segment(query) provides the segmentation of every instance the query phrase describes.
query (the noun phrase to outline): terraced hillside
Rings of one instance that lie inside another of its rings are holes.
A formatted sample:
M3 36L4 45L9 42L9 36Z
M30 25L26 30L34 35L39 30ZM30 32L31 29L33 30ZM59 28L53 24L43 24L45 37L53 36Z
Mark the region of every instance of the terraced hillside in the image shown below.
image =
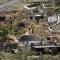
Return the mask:
M9 2L9 0L0 0L0 3L3 4Z
M16 9L19 10L23 8L22 6L24 6L23 2L22 4L20 0L0 0L0 13L1 11L4 12L5 11L16 10Z

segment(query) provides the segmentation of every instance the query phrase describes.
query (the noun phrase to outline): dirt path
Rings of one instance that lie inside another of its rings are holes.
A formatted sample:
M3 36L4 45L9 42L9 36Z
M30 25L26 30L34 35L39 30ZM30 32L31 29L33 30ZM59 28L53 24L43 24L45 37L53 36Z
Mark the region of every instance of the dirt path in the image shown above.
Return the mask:
M11 36L13 35L9 35L7 36L14 40L14 42L19 43L19 42L17 38L18 37Z

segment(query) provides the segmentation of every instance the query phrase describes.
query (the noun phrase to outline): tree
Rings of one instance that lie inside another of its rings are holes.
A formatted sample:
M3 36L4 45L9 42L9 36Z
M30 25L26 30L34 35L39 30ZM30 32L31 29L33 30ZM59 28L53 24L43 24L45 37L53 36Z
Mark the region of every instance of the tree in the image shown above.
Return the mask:
M4 27L3 29L0 29L0 42L4 42L6 40L8 32L7 31Z

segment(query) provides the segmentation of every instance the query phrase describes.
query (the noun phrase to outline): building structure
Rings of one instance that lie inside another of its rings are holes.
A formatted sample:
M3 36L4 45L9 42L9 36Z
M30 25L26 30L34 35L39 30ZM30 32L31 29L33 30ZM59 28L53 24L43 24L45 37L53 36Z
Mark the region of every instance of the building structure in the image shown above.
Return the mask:
M22 46L26 45L26 44L30 45L35 44L39 44L41 42L40 38L37 37L33 35L25 35L23 36L19 39L19 40Z

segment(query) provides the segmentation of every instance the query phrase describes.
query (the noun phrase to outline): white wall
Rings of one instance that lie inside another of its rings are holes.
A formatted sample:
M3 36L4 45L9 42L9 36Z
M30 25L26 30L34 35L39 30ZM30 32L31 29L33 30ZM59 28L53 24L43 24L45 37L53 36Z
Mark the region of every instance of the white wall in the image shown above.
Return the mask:
M52 23L58 20L57 17L58 16L51 16L48 18L48 22L51 23Z
M58 16L58 21L60 21L60 13Z

